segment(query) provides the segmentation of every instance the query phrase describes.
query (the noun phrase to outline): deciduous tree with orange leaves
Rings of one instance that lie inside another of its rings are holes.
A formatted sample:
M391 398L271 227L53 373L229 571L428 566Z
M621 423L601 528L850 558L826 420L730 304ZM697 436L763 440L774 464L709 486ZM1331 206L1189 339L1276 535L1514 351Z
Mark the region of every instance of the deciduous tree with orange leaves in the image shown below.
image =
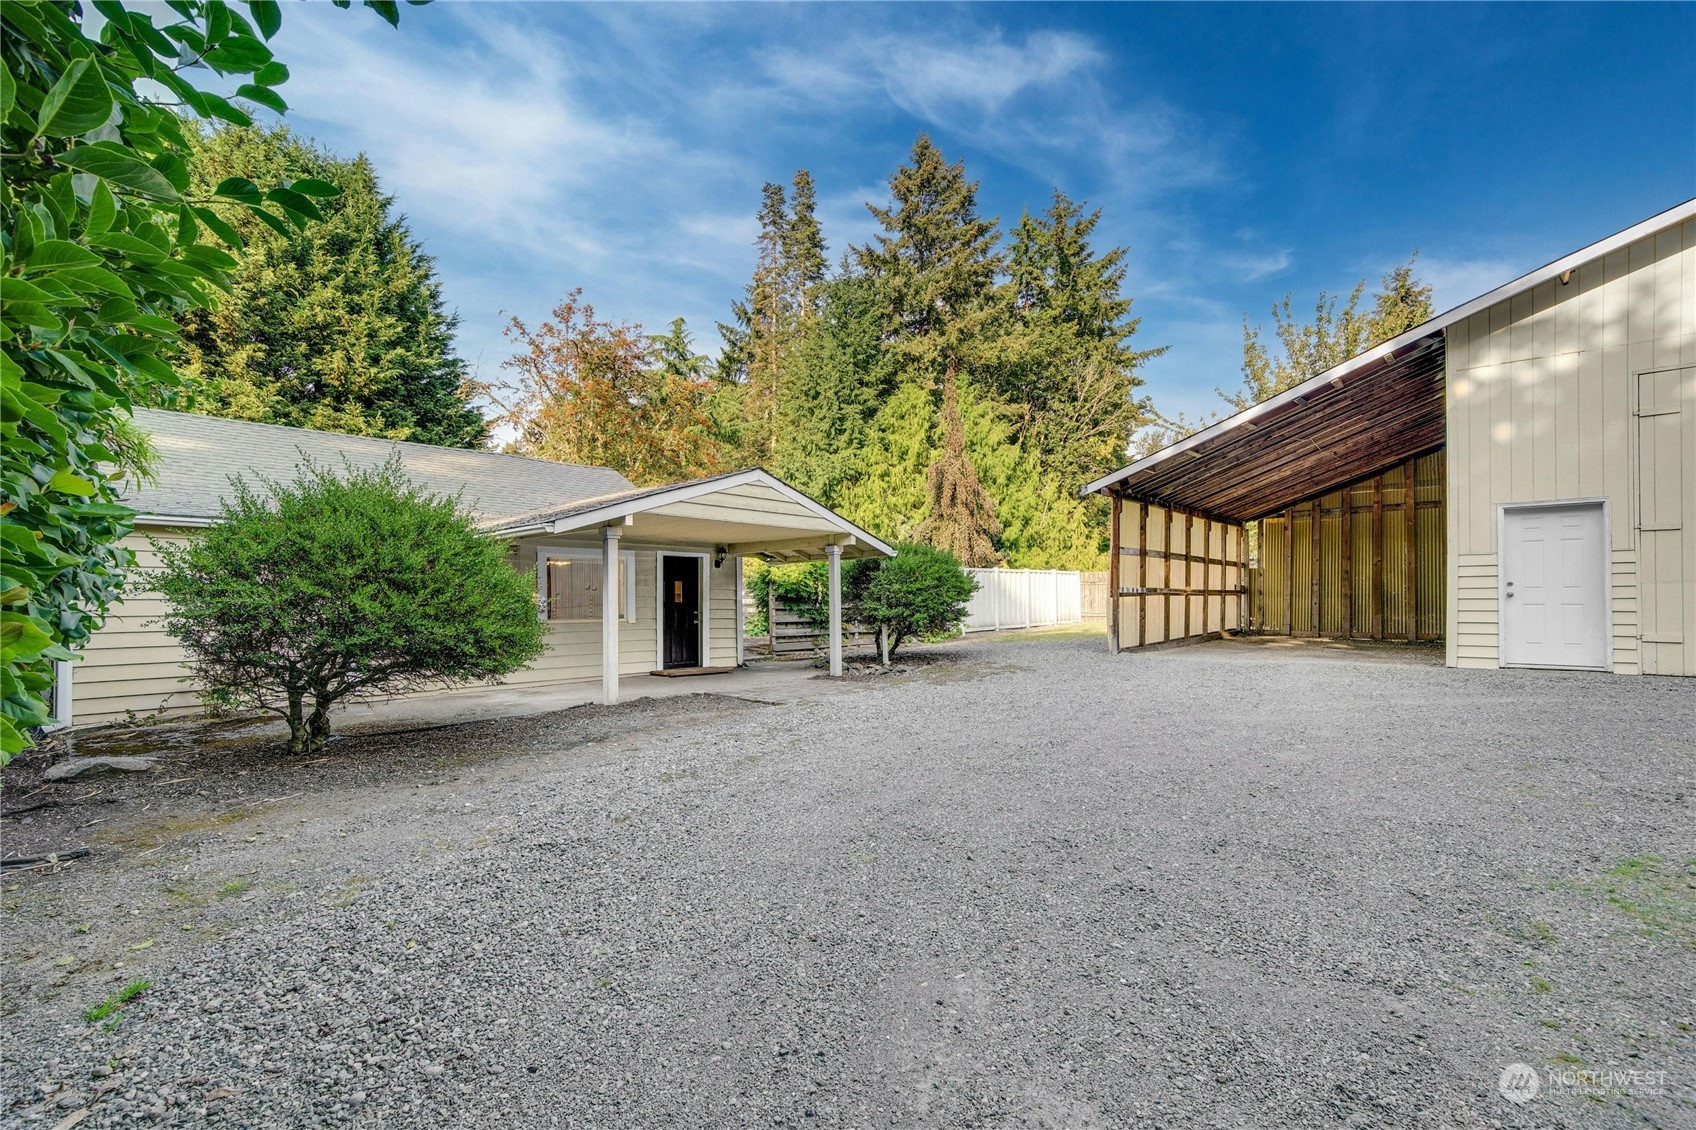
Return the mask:
M638 485L656 485L725 471L725 450L706 407L715 384L701 372L704 359L689 358L686 330L674 323L671 339L650 337L640 325L599 320L579 289L573 290L542 324L532 327L512 316L504 333L521 347L502 367L518 375L517 387L502 419L517 436L509 446L515 452L540 458L614 468ZM679 355L696 363L680 365Z

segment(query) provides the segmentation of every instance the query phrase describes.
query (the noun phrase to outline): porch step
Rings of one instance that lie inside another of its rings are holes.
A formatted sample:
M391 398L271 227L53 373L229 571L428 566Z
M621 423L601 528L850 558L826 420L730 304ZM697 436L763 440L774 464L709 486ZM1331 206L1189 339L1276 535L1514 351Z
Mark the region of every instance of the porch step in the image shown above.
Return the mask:
M650 675L670 678L731 673L737 669L733 666L720 666L716 667L693 667L650 670Z

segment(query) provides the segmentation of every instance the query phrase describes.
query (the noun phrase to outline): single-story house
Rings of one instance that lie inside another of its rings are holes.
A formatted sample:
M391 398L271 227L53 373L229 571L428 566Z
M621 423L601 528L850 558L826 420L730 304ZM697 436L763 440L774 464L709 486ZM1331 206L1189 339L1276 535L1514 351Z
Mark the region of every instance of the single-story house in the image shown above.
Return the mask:
M742 558L753 555L776 561L829 560L832 574L831 674L840 675L840 560L894 553L888 545L761 469L752 469L653 488L637 488L616 471L502 454L359 437L145 408L135 413L136 424L151 436L161 460L155 481L139 484L126 502L139 511L135 532L124 541L138 556L126 593L74 662L60 666L54 706L58 723L82 725L201 710L180 646L156 622L165 609L145 579L157 562L153 541L179 539L216 521L233 477L290 481L304 458L320 465L375 467L395 456L413 483L438 494L456 495L489 535L512 541L514 568L537 571L538 610L549 626L547 653L505 682L522 685L600 679L604 701L617 702L619 677L659 670L732 668L743 659Z
M1443 641L1449 666L1566 668L1631 674L1696 675L1696 199L1533 270L1269 399L1086 485L1112 499L1109 621L1114 651L1236 630L1304 636Z

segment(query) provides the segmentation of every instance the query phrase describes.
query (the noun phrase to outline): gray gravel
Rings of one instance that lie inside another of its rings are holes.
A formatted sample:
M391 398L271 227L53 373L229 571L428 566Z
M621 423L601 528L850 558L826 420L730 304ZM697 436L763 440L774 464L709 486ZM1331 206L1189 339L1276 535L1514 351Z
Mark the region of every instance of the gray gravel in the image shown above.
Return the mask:
M96 856L54 872L8 877L1 1083L7 1122L48 1126L86 1107L84 1126L654 1126L1687 1127L1696 1125L1696 682L1519 672L1449 672L1424 652L1223 644L1108 659L1098 639L1062 637L946 648L956 659L786 707L697 698L404 735L391 776L314 788L313 767L287 766L298 787L222 809L217 795L124 812L86 834ZM1651 1072L1583 1094L1553 1086L1521 1107L1497 1094L1498 1074L1516 1060L1547 1069ZM105 1030L82 1011L138 976L155 982ZM332 746L336 758L387 764L375 739Z

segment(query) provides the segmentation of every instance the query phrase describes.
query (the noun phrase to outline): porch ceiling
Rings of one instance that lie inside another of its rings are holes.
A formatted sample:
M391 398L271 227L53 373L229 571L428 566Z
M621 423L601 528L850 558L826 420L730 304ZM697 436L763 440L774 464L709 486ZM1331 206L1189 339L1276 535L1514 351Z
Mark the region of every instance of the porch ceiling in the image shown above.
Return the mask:
M1443 336L1436 333L1402 356L1290 396L1280 396L1232 417L1183 443L1139 460L1097 487L1103 492L1238 522L1255 519L1443 444L1445 437Z

